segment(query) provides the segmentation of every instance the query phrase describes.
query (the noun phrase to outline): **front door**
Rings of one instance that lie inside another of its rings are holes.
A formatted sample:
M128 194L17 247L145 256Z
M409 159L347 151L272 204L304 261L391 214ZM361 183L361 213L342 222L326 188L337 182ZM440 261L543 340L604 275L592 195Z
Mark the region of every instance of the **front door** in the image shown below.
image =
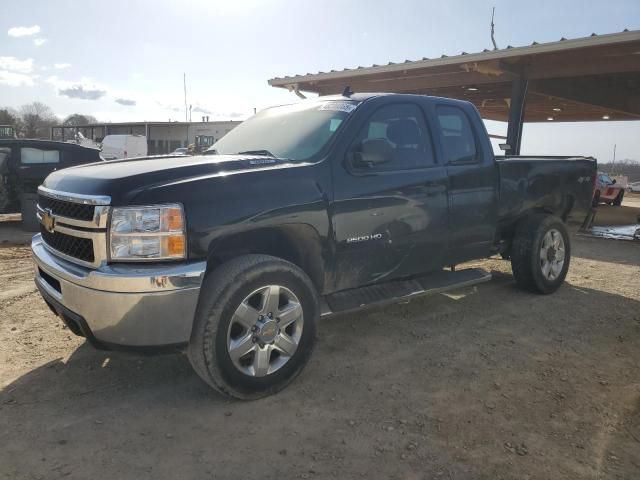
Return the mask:
M447 173L444 166L436 162L432 141L423 110L418 103L388 103L373 111L359 128L359 133L349 148L345 159L334 166L334 201L332 205L333 226L336 244L334 290L341 290L417 274L442 267L448 237Z

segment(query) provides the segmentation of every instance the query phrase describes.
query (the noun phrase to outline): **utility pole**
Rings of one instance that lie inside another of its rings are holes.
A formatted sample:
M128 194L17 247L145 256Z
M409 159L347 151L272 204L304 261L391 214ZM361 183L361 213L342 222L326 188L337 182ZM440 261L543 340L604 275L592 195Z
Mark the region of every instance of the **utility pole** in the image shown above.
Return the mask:
M611 169L612 171L611 173L613 174L615 164L616 156L616 152L617 144L614 144L613 155L612 165Z
M188 117L187 100L187 96L186 77L186 73L183 73L183 77L184 95L185 115L185 122L188 122Z
M494 50L498 50L498 47L496 43L494 34L495 32L494 15L495 17L495 7L493 7L491 23L491 38L494 48Z

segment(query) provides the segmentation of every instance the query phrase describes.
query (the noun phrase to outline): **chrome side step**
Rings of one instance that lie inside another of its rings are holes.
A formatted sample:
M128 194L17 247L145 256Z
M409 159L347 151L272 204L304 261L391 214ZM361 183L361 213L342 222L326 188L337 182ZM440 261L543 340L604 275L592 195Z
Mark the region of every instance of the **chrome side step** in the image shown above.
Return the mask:
M321 301L321 317L367 307L378 306L401 301L416 296L441 293L490 281L492 277L490 273L482 269L472 268L456 271L443 270L410 280L401 280L371 285L355 289L338 292L325 296Z

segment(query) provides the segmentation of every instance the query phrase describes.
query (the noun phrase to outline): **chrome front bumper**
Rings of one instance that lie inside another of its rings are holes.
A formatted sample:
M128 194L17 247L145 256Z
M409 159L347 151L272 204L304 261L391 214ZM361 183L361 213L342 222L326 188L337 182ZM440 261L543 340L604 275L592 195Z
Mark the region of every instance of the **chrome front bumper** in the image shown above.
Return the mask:
M96 269L87 268L63 259L49 251L38 234L33 237L31 248L36 267L35 281L45 299L58 314L79 318L79 322L84 323L83 334L99 344L109 347L160 347L183 344L189 341L200 289L207 262L192 262L156 264L104 265Z

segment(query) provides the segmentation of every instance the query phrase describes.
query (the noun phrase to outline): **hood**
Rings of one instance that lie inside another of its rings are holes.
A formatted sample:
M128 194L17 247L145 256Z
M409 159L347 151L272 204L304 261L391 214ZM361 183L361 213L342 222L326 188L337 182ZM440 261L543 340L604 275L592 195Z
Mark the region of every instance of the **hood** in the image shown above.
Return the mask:
M240 173L246 171L266 170L294 166L291 162L263 156L245 155L202 155L193 157L177 156L161 156L103 162L83 165L52 172L45 180L43 186L57 191L89 195L106 195L112 197L112 204L122 204L125 198L129 198L146 189L183 181L195 180L220 174Z

